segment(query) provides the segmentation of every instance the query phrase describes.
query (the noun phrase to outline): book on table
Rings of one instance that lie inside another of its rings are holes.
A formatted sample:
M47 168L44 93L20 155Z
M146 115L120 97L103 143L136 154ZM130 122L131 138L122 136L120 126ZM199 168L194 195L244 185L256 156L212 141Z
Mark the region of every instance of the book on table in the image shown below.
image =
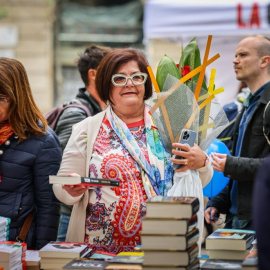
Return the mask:
M196 258L192 263L187 266L170 266L172 267L168 266L169 267L163 266L151 266L143 265L143 269L146 270L195 270L199 269L200 263L198 258Z
M246 257L243 261L242 264L242 269L245 270L257 270L258 268L258 253L257 249L254 248Z
M213 259L230 260L235 260L239 261L240 260L244 260L247 255L249 254L249 250L208 250L209 254L209 259Z
M199 208L199 202L198 198L194 197L179 197L159 196L150 197L146 202L147 209L146 218L157 218L180 219L188 219L194 216L198 212Z
M140 270L142 269L142 265L144 258L144 253L139 251L136 251L132 252L121 252L119 253L114 257L108 261L109 265L104 269L117 269Z
M66 242L52 241L39 250L39 255L41 258L41 264L42 262L42 258L44 257L57 258L74 258L79 257L83 254L89 250L88 245L86 244L74 242Z
M162 250L164 251L156 250L148 250L144 252L144 261L143 265L146 266L150 266L154 267L159 266L159 267L164 266L168 267L189 266L193 261L197 259L198 253L198 247L196 243L194 246L185 251L180 251Z
M83 258L76 258L71 261L64 266L63 269L75 270L78 269L97 269L95 270L101 269L105 269L105 268L108 264L108 262L104 261L95 260L91 260Z
M143 251L152 250L185 250L193 246L198 241L199 237L199 229L195 228L190 232L189 232L185 235L157 235L159 234L154 235L150 235L142 233L141 232L142 249Z
M177 219L151 218L145 217L142 221L142 229L141 233L146 234L152 235L159 234L167 234L184 235L193 230L197 226L198 222L197 215L195 214L194 216L189 219Z
M89 177L71 176L62 176L50 175L49 178L49 183L52 184L71 185L79 185L96 186L100 187L105 186L118 187L120 182L119 180L111 179L106 179Z
M255 235L255 231L249 230L226 229L225 229L218 229L206 238L206 249L208 250L212 249L217 250L245 250L250 248Z
M241 263L241 261L235 261L217 260L211 260L209 259L204 262L202 266L200 266L200 269L205 270L215 269L216 270L242 270Z

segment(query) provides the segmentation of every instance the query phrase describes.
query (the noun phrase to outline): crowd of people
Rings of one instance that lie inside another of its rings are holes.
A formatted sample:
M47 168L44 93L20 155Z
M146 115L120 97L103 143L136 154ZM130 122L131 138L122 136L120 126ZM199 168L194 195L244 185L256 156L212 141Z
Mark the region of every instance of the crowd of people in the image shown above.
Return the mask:
M226 228L245 229L255 229L257 233L260 269L265 269L270 264L267 256L269 248L267 244L270 233L267 227L268 210L264 207L269 202L269 159L266 158L270 151L270 87L270 41L262 36L244 38L237 46L233 63L237 79L245 84L251 90L243 105L243 108L235 120L231 156L215 153L210 158L196 145L190 148L179 143L172 143L173 154L181 156L181 159L175 159L165 148L158 129L149 111L150 107L145 103L153 94L152 83L147 69L148 63L143 53L134 48L115 49L94 45L87 48L79 57L77 65L85 86L79 90L73 102L87 106L91 113L90 118L83 109L75 106L65 110L61 116L54 131L47 124L46 120L35 103L24 67L18 60L0 57L0 212L0 216L11 217L10 232L10 240L26 241L29 248L39 249L51 240L90 243L103 250L117 253L131 250L140 243L141 221L147 210L145 201L153 196L166 195L173 185L173 163L184 165L175 171L198 170L203 187L209 182L215 169L231 179L223 191L211 200L205 211L205 219L207 223L214 222L219 214L226 214ZM119 187L91 188L79 185L49 185L49 175L68 176L80 176L120 180Z

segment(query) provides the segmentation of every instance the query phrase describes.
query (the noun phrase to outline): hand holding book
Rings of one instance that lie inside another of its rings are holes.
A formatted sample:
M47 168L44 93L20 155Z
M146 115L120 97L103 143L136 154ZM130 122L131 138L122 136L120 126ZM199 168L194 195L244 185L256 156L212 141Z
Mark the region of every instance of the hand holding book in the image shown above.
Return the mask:
M76 197L80 196L86 192L90 187L85 185L76 184L74 185L63 185L62 188L68 192L72 197ZM69 177L76 176L80 177L81 176L75 173L73 173L68 175Z
M94 188L107 187L119 187L120 182L118 181L120 180L110 179L95 178L89 177L82 177L76 173L72 173L67 176L60 176L50 175L49 178L49 183L52 184L61 184L63 189L67 191L72 197L76 197L80 196L85 193L88 189Z

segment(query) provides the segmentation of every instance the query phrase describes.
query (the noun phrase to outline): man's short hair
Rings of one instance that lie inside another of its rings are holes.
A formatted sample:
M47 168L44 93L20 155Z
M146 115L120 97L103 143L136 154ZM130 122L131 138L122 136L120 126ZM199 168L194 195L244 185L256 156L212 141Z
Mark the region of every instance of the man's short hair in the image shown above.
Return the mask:
M112 51L112 49L108 47L95 45L90 45L92 46L87 47L83 53L81 53L77 61L77 66L80 73L82 79L86 87L87 86L89 85L88 73L89 69L94 69L96 70L100 62L103 58L108 53Z

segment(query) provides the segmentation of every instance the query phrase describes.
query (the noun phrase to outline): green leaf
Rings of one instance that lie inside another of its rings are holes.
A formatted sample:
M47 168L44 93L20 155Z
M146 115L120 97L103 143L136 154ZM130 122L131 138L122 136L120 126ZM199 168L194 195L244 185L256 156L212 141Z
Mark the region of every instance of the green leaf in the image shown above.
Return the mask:
M175 63L171 58L166 55L164 55L164 56L161 60L158 65L156 76L156 79L161 92L163 90L163 86L168 74L169 74L179 79L181 78L179 71Z
M200 51L195 37L188 43L188 44L184 49L182 53L181 58L179 62L179 72L181 77L181 67L186 66L190 66L190 70L192 71L193 70L201 65ZM192 81L197 83L198 82L199 74L201 73L198 73L198 74L192 77ZM201 86L205 89L207 89L205 82L205 80L203 80L203 85Z

